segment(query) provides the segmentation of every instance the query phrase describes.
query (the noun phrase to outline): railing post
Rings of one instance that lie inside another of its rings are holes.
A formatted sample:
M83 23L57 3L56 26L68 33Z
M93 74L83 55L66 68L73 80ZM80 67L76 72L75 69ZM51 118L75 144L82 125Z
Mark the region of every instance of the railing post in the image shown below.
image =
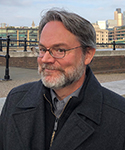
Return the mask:
M9 50L9 46L10 38L9 37L11 36L7 36L7 50L5 58L6 58L6 66L4 79L7 80L11 79L10 78L9 73L9 57L10 59Z
M0 37L0 51L2 51L2 37Z
M115 50L115 45L116 45L115 41L113 41L113 50Z
M26 38L24 38L24 51L27 51L27 46L26 42L27 42Z

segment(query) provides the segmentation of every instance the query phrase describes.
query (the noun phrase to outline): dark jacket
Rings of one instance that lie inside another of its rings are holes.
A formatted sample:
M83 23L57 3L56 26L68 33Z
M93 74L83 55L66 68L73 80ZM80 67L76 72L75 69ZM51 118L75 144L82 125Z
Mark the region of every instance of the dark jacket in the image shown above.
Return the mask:
M56 137L50 150L125 150L125 99L122 97L108 90L101 86L89 68L88 69L88 82L84 91L84 96L82 101L72 112L66 121ZM45 89L41 81L25 84L13 89L9 94L5 103L0 120L0 150L45 150L45 130L46 126L45 121L45 112L44 97Z

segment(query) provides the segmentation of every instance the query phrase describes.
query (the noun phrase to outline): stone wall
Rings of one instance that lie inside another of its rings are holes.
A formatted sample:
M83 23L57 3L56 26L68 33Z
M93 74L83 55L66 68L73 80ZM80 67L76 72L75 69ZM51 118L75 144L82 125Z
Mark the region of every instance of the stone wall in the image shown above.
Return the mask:
M125 73L125 56L97 56L99 57L94 57L94 58L91 64L90 65L94 73Z

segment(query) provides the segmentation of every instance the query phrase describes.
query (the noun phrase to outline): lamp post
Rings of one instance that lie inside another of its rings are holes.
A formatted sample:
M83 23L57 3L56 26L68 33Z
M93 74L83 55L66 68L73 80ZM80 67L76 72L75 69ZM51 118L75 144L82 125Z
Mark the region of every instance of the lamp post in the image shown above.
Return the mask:
M7 51L5 56L6 60L6 66L4 79L6 80L10 80L9 69L9 59L10 57L9 52L9 48L10 36L8 34L7 39Z

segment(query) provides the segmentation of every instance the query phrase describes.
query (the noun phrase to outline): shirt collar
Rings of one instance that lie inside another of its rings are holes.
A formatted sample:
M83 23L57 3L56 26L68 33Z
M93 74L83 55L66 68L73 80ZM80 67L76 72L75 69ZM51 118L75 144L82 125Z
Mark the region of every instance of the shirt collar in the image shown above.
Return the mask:
M80 87L75 91L63 99L62 101L66 104L70 97L74 97L72 96L78 97L79 94L82 87L83 86ZM55 93L54 90L50 89L51 96L52 98L52 102L54 106L55 104L54 99L56 98L59 102L58 98L57 98Z

